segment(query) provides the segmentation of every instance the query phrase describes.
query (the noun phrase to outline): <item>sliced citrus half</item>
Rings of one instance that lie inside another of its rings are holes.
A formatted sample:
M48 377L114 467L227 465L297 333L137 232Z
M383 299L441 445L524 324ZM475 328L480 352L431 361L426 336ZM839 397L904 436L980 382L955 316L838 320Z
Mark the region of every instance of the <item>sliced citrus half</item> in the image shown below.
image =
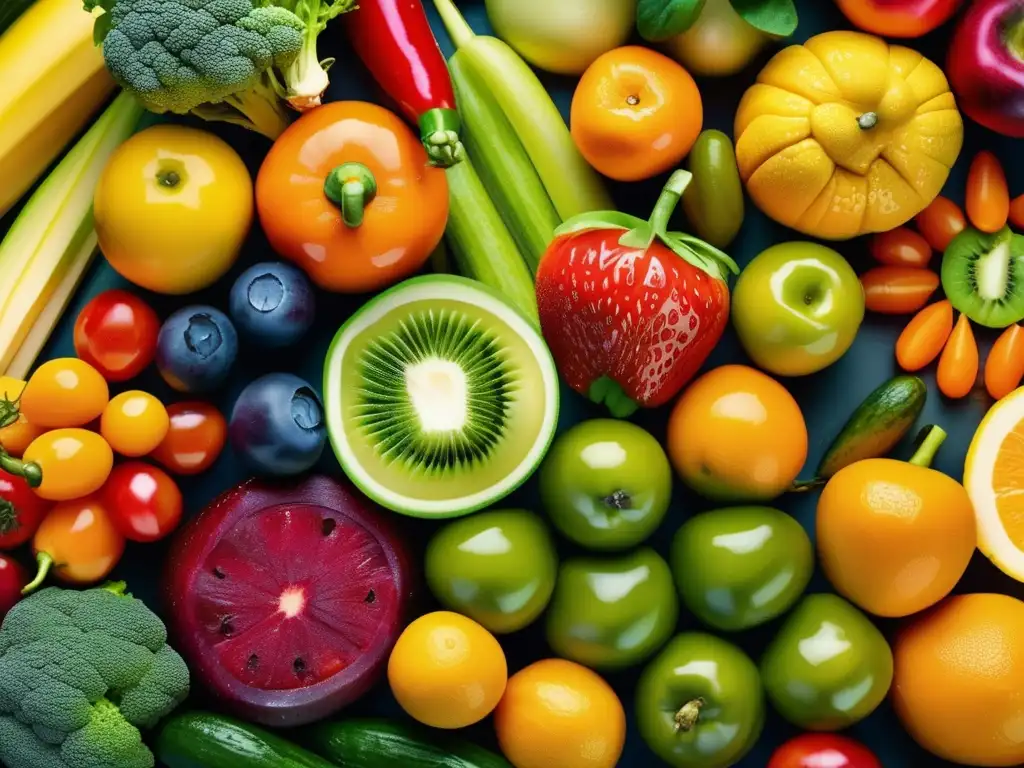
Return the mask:
M995 404L982 421L969 447L964 472L964 484L973 504L978 526L978 548L1005 573L1020 581L1024 581L1024 388L1019 388Z
M559 390L556 365L539 331L498 293L470 279L432 274L405 281L362 306L339 330L328 352L324 375L324 400L330 441L343 470L362 491L382 505L400 513L422 517L455 517L486 507L514 490L536 469L552 440L557 423Z

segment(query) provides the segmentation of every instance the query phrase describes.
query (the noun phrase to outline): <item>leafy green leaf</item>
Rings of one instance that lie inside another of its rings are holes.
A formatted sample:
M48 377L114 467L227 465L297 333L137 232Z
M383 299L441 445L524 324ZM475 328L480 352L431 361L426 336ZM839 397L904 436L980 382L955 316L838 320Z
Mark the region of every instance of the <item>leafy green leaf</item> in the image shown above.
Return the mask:
M559 236L594 229L606 229L631 230L639 226L647 225L645 221L634 216L614 211L601 211L581 214L565 221L555 230L554 235Z
M94 22L93 33L93 39L94 45L99 46L102 44L111 28L111 18L109 13L106 12L99 15Z
M637 26L641 37L650 42L661 42L684 32L694 24L703 10L706 0L639 0L637 8Z
M791 35L796 31L798 24L798 17L794 0L730 0L733 7L744 20L752 26L768 34L783 37Z

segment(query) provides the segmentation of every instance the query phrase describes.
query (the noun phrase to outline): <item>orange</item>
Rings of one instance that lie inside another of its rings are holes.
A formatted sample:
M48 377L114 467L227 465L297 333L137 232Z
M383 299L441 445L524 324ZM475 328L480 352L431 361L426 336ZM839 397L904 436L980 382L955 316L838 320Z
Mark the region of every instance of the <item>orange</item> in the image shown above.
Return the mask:
M560 659L549 659L534 663L513 676L495 713L494 722L500 746L508 760L517 768L615 768L624 746L626 723L622 704L610 686L596 673L578 664Z
M389 659L388 678L393 693L398 702L409 715L426 725L443 729L463 728L478 722L492 712L502 697L507 681L507 664L503 650L493 635L475 621L455 613L440 611L425 615L410 624L401 635Z
M838 592L865 610L883 617L902 617L924 610L948 595L966 571L976 546L976 527L972 505L963 486L951 478L927 467L946 434L934 426L910 463L885 458L862 460L843 468L830 479L819 499L817 514L817 545L823 570Z
M974 766L1016 766L1024 761L1024 626L1024 603L1014 598L995 594L971 594L952 597L911 623L897 635L893 649L895 665L893 700L895 709L905 728L922 747L951 762Z
M572 100L570 122L572 135L580 151L591 165L602 174L619 181L634 181L648 178L676 167L688 153L701 132L703 121L703 109L700 93L692 77L683 67L668 57L644 47L625 46L599 56L583 74Z
M668 451L673 464L687 485L709 499L726 502L767 501L779 496L791 486L805 463L808 449L807 427L798 404L782 385L765 374L747 366L729 365L713 370L694 381L677 402L670 417L668 433Z

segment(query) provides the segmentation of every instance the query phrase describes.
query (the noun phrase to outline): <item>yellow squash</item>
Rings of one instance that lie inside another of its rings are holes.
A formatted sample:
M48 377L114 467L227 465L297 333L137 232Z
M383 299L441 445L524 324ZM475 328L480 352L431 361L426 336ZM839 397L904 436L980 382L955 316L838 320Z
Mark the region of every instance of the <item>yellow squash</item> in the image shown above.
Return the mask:
M837 240L893 229L914 217L939 194L963 144L963 123L947 80L940 68L917 52L860 32L836 31L815 36L804 44L787 47L771 59L741 101L735 120L737 162L751 198L765 213L785 225L814 237Z

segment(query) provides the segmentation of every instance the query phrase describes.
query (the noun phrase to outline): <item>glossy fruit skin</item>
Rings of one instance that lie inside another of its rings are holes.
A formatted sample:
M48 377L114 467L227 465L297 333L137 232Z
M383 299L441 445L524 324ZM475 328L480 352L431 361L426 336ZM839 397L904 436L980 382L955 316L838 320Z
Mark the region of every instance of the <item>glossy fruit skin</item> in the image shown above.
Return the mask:
M1024 377L1024 329L1018 323L1008 327L999 337L993 345L986 359L984 377L986 388L990 396L995 400L1005 397L1018 387Z
M306 113L288 128L266 156L257 178L256 191L260 220L274 250L303 269L320 288L349 294L376 291L409 276L424 264L443 235L448 215L448 187L444 169L429 166L427 154L416 135L394 114L378 106L360 101L333 102ZM374 178L379 194L365 206L365 218L356 226L346 225L339 209L324 193L325 180L334 169L347 163L362 163Z
M547 606L554 591L558 562L553 540L541 519L532 513L522 510L495 510L477 514L447 524L433 536L428 544L424 560L427 583L431 592L445 607L471 618L493 633L501 634L519 631L534 622Z
M694 177L683 198L683 205L691 230L707 242L724 250L734 241L742 226L745 210L743 187L736 164L735 152L731 139L720 131L709 129L700 134L687 159L687 166Z
M161 540L177 528L182 516L183 506L183 497L176 483L167 473L157 467L138 461L128 461L115 467L100 493L100 497L114 524L123 536L130 541L147 543Z
M576 88L572 101L570 123L572 136L585 159L602 174L617 181L638 181L675 168L689 152L701 131L703 120L703 107L700 93L694 80L684 68L663 54L640 46L622 46L601 55L585 71Z
M1014 198L1011 202L1009 212L1009 220L1011 224L1016 231L1024 230L1024 193Z
M600 676L583 666L563 659L547 659L536 662L521 670L509 679L506 693L494 713L494 725L502 752L516 768L549 768L556 765L560 768L614 768L618 763L625 741L626 717L621 703L613 690Z
M73 336L76 355L96 368L108 382L122 382L133 378L142 372L154 359L160 323L155 311L141 298L127 291L112 289L98 294L87 303L76 319Z
M773 755L766 768L883 768L881 762L865 746L847 737L834 734L821 734L807 733L792 739L781 746Z
M726 77L740 72L762 51L771 40L770 36L749 24L737 14L729 0L707 0L699 17L690 29L666 42L666 52L682 64L693 74L711 77Z
M777 497L792 485L807 459L808 443L807 427L798 404L784 387L763 373L745 366L727 365L709 371L692 384L674 406L669 421L667 447L672 464L687 485L709 500L733 503L768 501Z
M547 615L547 641L558 656L598 669L620 669L641 663L660 648L675 631L679 610L670 568L660 555L648 548L641 548L630 553L609 558L577 558L566 560L560 568L554 597Z
M1003 594L965 594L952 597L903 626L894 641L895 671L892 700L897 716L910 735L927 751L955 763L976 766L1015 766L1024 761L1024 740L1013 724L1020 722L1024 709L1019 692L1024 684L1024 646L1018 641L1024 629L1024 602ZM947 701L956 701L957 707L942 706Z
M9 550L18 547L31 539L43 519L52 507L53 503L42 498L33 491L23 477L0 470L0 550Z
M966 200L966 211L971 222L977 229L987 233L997 233L1005 227L1009 216L1010 199L1006 174L997 156L988 150L977 153L971 164L967 183Z
M228 427L228 432L233 448L252 469L263 474L284 476L300 474L308 470L319 460L326 442L326 431L323 405L317 392L306 382L293 374L275 373L260 377L245 387L239 395L234 405Z
M33 425L28 421L23 412L19 410L17 420L6 427L0 428L0 446L9 454L16 457L21 457L24 451L33 440L44 432L45 428ZM26 385L24 381L7 376L0 376L0 401L5 400L12 403L18 400Z
M869 311L883 314L898 315L913 314L924 307L939 286L939 275L932 271L915 267L900 267L884 266L874 268L863 274L861 278L865 296L865 308Z
M42 482L35 492L41 498L54 501L68 501L81 498L99 490L109 476L113 463L113 453L108 443L99 435L84 429L69 428L55 430L45 433L31 443L24 453L23 461L38 464L42 472Z
M71 585L88 585L96 583L108 576L122 556L125 546L125 539L114 524L109 513L96 496L88 496L55 505L45 518L33 538L32 549L37 556L44 553L53 559L52 577L63 583Z
M944 253L950 243L968 226L963 210L955 203L946 197L938 196L931 204L915 217L915 223L922 235L934 250L939 253Z
M951 399L958 399L966 397L972 391L977 380L980 366L978 345L969 319L965 314L961 314L956 323L941 354L936 374L936 382L942 394Z
M764 690L755 664L742 650L725 640L704 633L685 633L676 636L642 672L636 691L636 715L641 736L654 753L672 768L728 768L738 763L754 746L760 737L765 721ZM696 723L677 729L677 714L684 709L697 714Z
M540 469L540 490L546 512L557 529L567 538L587 548L608 551L628 549L639 544L653 534L664 518L670 502L672 489L672 471L664 450L652 435L632 423L615 419L594 419L575 425L556 439Z
M760 625L787 611L800 598L810 581L814 565L814 552L809 538L799 522L782 511L768 507L734 507L706 512L693 517L681 526L673 538L670 561L676 585L686 607L702 622L720 631L740 631Z
M22 597L21 590L30 580L27 570L15 560L0 553L0 625L6 615Z
M788 617L761 659L761 677L774 708L789 722L805 730L820 731L837 731L853 725L873 712L888 693L893 675L893 656L885 638L866 616L845 600L833 594L816 594L806 597Z
M440 729L460 729L480 721L493 711L505 692L507 680L507 665L503 650L494 636L473 620L452 612L438 611L421 617L410 624L398 639L388 663L388 679L395 698L406 712L421 723Z
M46 428L77 427L84 426L100 416L109 399L109 391L107 383L99 372L89 364L76 358L57 358L41 364L30 377L21 395L20 409L31 424Z
M253 185L248 170L236 152L225 141L206 131L174 125L157 125L137 133L114 153L100 178L94 200L96 225L100 248L113 268L130 282L159 293L178 295L189 293L211 285L234 264L253 220Z
M864 318L865 304L864 292L856 274L843 257L832 249L811 242L790 242L773 246L761 253L744 268L733 291L733 323L744 349L758 367L776 375L801 376L817 372L836 362L850 348Z
M883 266L902 267L909 267L923 269L927 267L932 257L932 248L928 241L919 233L907 227L899 227L895 229L874 235L871 239L869 245L872 256Z
M234 364L238 350L237 330L224 313L212 307L198 305L183 308L168 317L159 331L156 359L158 370L168 385L179 392L192 393L206 393L218 388L225 380Z
M313 324L315 317L315 296L307 275L296 267L282 262L267 262L254 265L242 273L232 286L229 299L230 315L240 335L252 343L265 347L287 347L300 341Z
M164 439L150 456L175 475L194 475L205 471L217 460L227 440L227 421L216 407L209 403L190 401L168 405L169 429Z
M110 400L101 417L100 432L110 445L112 449L123 456L138 457L146 455L153 451L165 438L169 429L169 417L163 404L151 394L138 390L130 390L119 394Z
M862 30L878 35L897 38L917 38L929 33L943 24L952 17L962 3L962 0L888 0L836 0L836 4L853 23Z
M938 358L949 338L953 329L953 311L951 303L946 299L926 307L913 317L898 337L895 350L897 361L904 371L913 372L922 369Z

